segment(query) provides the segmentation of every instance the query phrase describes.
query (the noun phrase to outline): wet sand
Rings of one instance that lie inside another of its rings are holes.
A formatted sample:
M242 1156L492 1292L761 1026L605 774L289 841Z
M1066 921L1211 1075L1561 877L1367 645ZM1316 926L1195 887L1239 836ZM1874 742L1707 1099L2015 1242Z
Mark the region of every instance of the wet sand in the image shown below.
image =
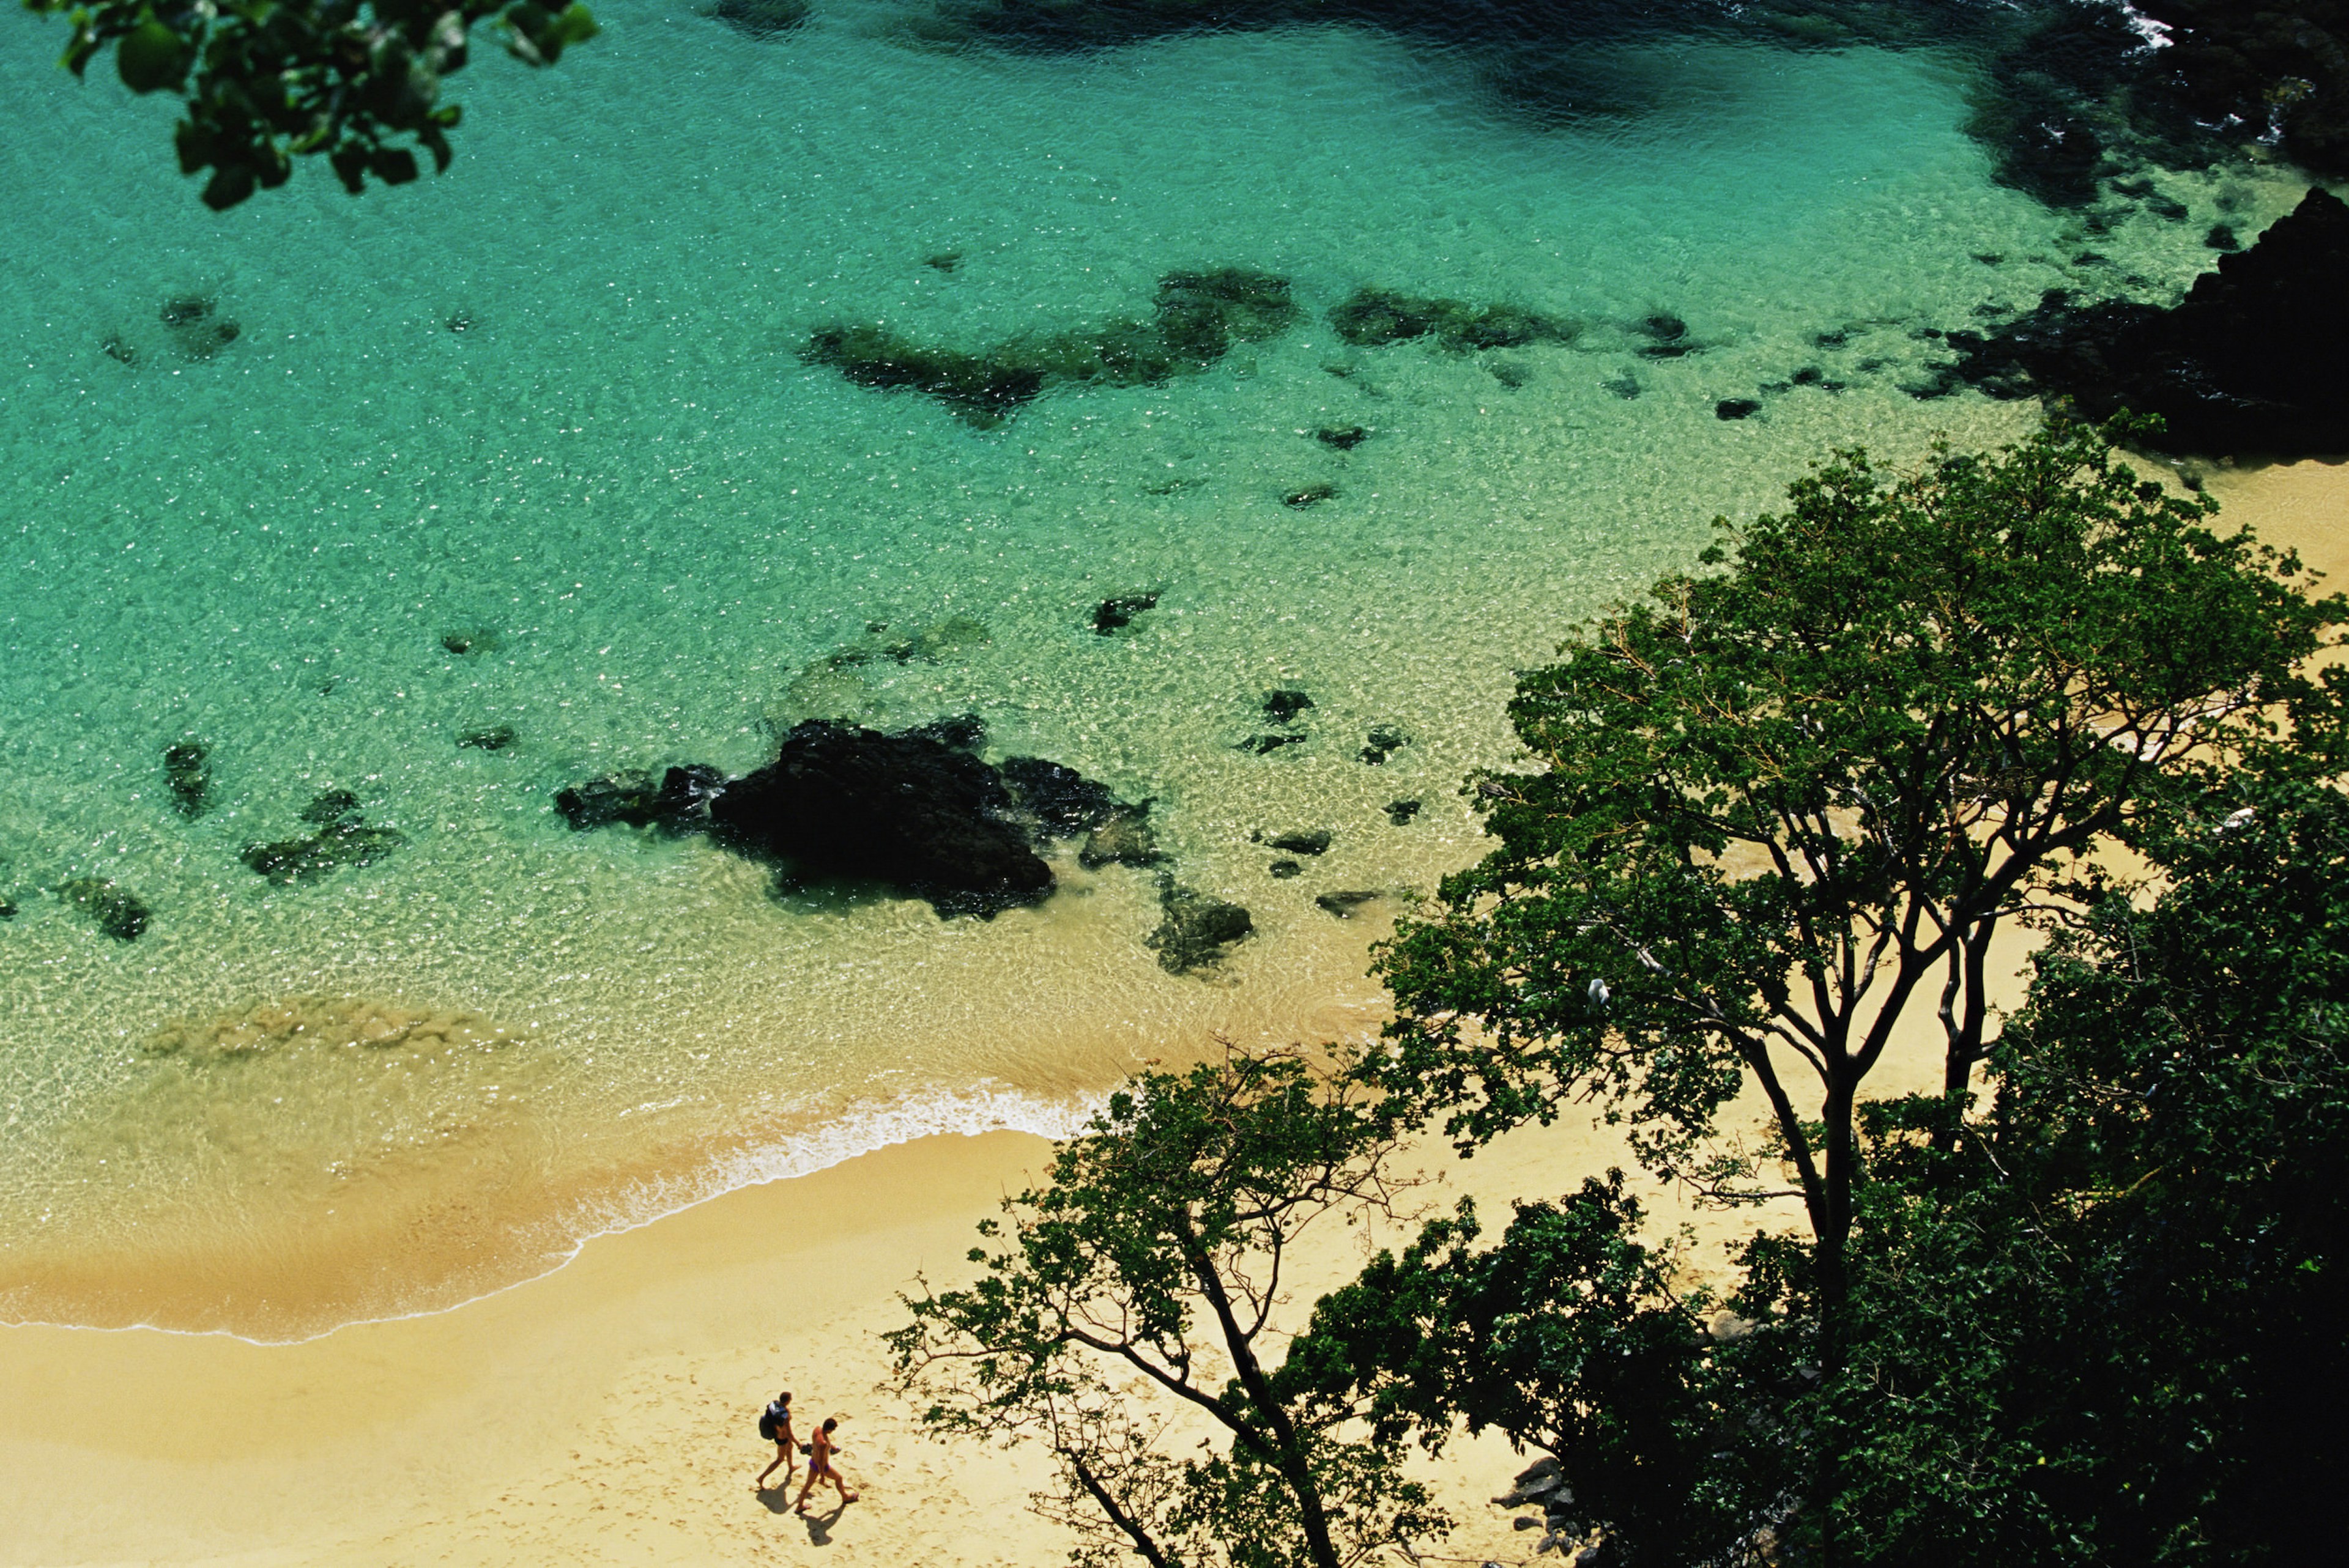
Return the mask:
M222 1336L0 1326L0 1564L715 1563L803 1560L843 1564L1048 1564L1063 1561L1069 1542L1022 1506L1045 1472L1039 1454L938 1446L872 1392L885 1367L879 1335L904 1318L895 1296L919 1272L947 1279L964 1268L973 1224L1037 1170L1050 1146L1025 1134L926 1138L803 1177L743 1189L633 1231L596 1239L557 1272L442 1314L350 1326L304 1344L261 1346ZM2230 521L2247 521L2340 582L2349 578L2349 465L2308 463L2209 474ZM788 1384L805 1412L848 1411L842 1466L865 1500L813 1527L748 1486L768 1456L751 1427L761 1402ZM1611 1140L1575 1124L1512 1138L1450 1175L1450 1189L1491 1196L1558 1191L1620 1157ZM1435 1480L1464 1526L1449 1551L1518 1557L1526 1542L1481 1501L1518 1461L1492 1440L1454 1445ZM1701 1262L1754 1219L1688 1214L1661 1194L1658 1219L1698 1222ZM1912 1051L1888 1065L1870 1087L1889 1093L1932 1081L1930 1051ZM1305 1298L1351 1270L1359 1240L1325 1249L1299 1287Z

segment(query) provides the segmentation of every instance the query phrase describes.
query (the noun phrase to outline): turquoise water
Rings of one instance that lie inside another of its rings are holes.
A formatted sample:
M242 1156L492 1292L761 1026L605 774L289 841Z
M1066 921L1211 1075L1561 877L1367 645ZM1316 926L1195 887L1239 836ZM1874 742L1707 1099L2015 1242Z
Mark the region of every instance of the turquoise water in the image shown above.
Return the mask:
M1644 111L1544 129L1495 108L1469 62L1343 27L1188 37L1055 59L913 46L890 5L828 5L798 34L754 42L681 5L616 0L603 38L536 77L483 50L451 92L469 110L450 173L354 201L321 169L219 216L170 167L167 109L54 69L60 29L0 18L0 84L19 111L0 155L0 1313L286 1335L457 1299L681 1202L936 1128L1064 1127L1084 1097L1146 1057L1375 1026L1364 952L1405 896L1475 853L1458 776L1508 754L1500 701L1568 626L1690 555L1715 511L1751 511L1829 444L2001 438L2024 408L1907 394L1939 346L1911 335L2070 284L2161 295L2207 264L2209 222L2258 226L2298 192L2251 166L2160 179L2185 222L2118 202L2100 233L1993 185L1964 127L1971 67L1941 50L1791 53L1699 38L1592 51ZM814 714L892 725L979 711L999 754L1039 752L1147 798L1183 882L1248 905L1258 932L1210 975L1169 976L1141 943L1159 915L1145 872L1066 867L1044 908L944 923L919 902L776 900L761 872L702 843L564 830L551 792L613 767L759 762L776 727ZM1144 313L1161 273L1225 264L1288 276L1306 324L1164 387L1056 390L988 433L914 395L865 390L796 356L814 327L862 321L963 347ZM1325 313L1360 285L1527 305L1581 324L1574 343L1475 355L1339 342ZM409 841L385 860L302 888L268 884L236 858L333 786ZM989 637L939 661L832 667L831 653L971 618ZM137 892L153 918L136 943L112 941L54 890L89 876ZM171 810L160 748L191 735L209 743L216 805L192 822ZM1309 691L1309 744L1264 758L1237 751L1271 686ZM1337 837L1301 878L1275 882L1253 831L1320 826ZM1126 634L1094 635L1094 603L1143 589L1164 595ZM216 353L161 307L191 296L240 328ZM1702 352L1649 359L1640 320L1679 315ZM1334 888L1393 894L1343 923L1311 902ZM1355 757L1376 724L1412 737L1383 768ZM1806 366L1844 385L1761 395ZM455 741L500 723L518 739L493 754ZM1312 432L1353 424L1372 434L1341 454Z

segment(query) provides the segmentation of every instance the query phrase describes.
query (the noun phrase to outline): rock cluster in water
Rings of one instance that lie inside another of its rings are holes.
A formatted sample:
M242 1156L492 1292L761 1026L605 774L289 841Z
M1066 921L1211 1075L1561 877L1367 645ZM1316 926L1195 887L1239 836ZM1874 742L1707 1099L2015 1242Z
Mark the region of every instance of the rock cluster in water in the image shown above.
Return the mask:
M1446 298L1414 296L1386 289L1361 288L1330 313L1330 325L1343 340L1357 346L1373 346L1429 336L1449 351L1464 352L1572 341L1577 330L1573 323L1520 306L1503 304L1478 305Z
M239 856L251 870L271 881L286 886L317 882L346 867L363 867L381 859L408 841L397 830L365 825L357 798L348 790L336 789L319 792L299 815L301 820L317 830L278 841L247 844Z
M1951 332L1947 342L1959 352L1954 373L2001 398L2060 393L2090 418L2101 419L2122 408L2162 417L2168 428L2158 442L2172 450L2209 454L2257 453L2289 458L2349 452L2349 395L2344 395L2342 368L2349 355L2349 204L2317 188L2248 249L2223 255L2174 308L2122 301L2075 305L2063 291L2052 291L2033 311L1989 335Z
M701 831L733 852L774 867L786 883L878 883L897 895L926 899L941 916L980 915L1040 903L1054 890L1055 876L1038 851L1052 840L1082 839L1079 860L1088 865L1153 865L1162 859L1148 824L1149 802L1123 802L1104 786L1050 759L1019 756L993 765L979 755L986 730L974 715L889 733L827 718L803 720L782 738L773 760L735 779L699 764L615 773L557 791L554 807L575 831L618 823L678 835Z
M1239 343L1271 338L1290 328L1299 315L1286 278L1242 267L1167 273L1162 278L1150 321L1117 320L1093 329L1017 338L978 354L915 343L879 325L826 326L815 332L801 353L805 361L836 368L852 382L878 389L906 388L932 397L966 423L993 428L1051 387L1065 385L1143 386L1207 370Z

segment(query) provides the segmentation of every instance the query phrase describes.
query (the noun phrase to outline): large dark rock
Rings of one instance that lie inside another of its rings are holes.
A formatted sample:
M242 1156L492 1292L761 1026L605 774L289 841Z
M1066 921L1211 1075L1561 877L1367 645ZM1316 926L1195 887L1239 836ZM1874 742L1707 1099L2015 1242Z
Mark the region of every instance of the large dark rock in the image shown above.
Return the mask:
M2349 206L2322 189L2311 191L2293 212L2270 228L2251 249L2220 257L2217 271L2201 275L2180 304L2168 309L2127 301L2075 305L2060 291L2051 292L2033 312L1990 335L1951 333L1959 374L1995 397L2067 396L2085 416L2100 420L2121 409L2161 416L2168 428L2158 443L2173 451L2292 458L2349 452Z
M788 733L774 761L727 785L709 804L710 832L720 845L779 865L790 875L804 879L869 881L929 902L941 915L980 914L1041 902L1055 886L1050 868L1036 854L1002 773L969 751L916 731L890 734L827 720L807 720Z
M2312 170L2333 175L2349 174L2349 0L2137 0L2137 9L2171 27L2170 45L2148 63L2185 113L2206 124L2233 123L2248 134L2277 132L2285 155Z

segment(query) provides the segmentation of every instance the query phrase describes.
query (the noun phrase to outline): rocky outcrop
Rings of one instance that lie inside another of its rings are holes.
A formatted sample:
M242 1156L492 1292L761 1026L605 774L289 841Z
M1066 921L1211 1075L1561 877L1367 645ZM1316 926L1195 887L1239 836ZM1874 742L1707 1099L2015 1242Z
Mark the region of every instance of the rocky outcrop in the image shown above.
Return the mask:
M1959 354L1955 373L1995 397L2063 396L2089 418L2102 419L2122 409L2160 416L2167 427L2158 444L2178 452L2301 457L2349 452L2349 206L2320 188L2245 251L2221 256L2174 308L2122 301L2077 304L2061 291L2051 292L2035 310L1989 335L1951 332L1947 340Z
M774 864L793 880L878 882L902 895L924 898L943 916L995 913L1004 909L1040 903L1054 888L1053 872L1037 854L1003 774L971 751L916 730L885 733L833 721L809 719L792 727L772 762L729 783L709 802L709 830L716 841L739 853Z
M1147 823L1149 802L1129 803L1073 769L1037 757L1013 757L996 766L981 758L986 728L976 715L963 715L887 733L837 720L804 719L782 738L772 762L734 779L703 764L616 771L555 792L554 808L574 831L621 824L674 836L707 831L720 847L774 867L782 882L879 883L899 896L923 898L942 916L981 915L1041 902L1056 886L1051 870L1038 851L1051 841L1083 838L1082 863L1150 865L1161 860Z

